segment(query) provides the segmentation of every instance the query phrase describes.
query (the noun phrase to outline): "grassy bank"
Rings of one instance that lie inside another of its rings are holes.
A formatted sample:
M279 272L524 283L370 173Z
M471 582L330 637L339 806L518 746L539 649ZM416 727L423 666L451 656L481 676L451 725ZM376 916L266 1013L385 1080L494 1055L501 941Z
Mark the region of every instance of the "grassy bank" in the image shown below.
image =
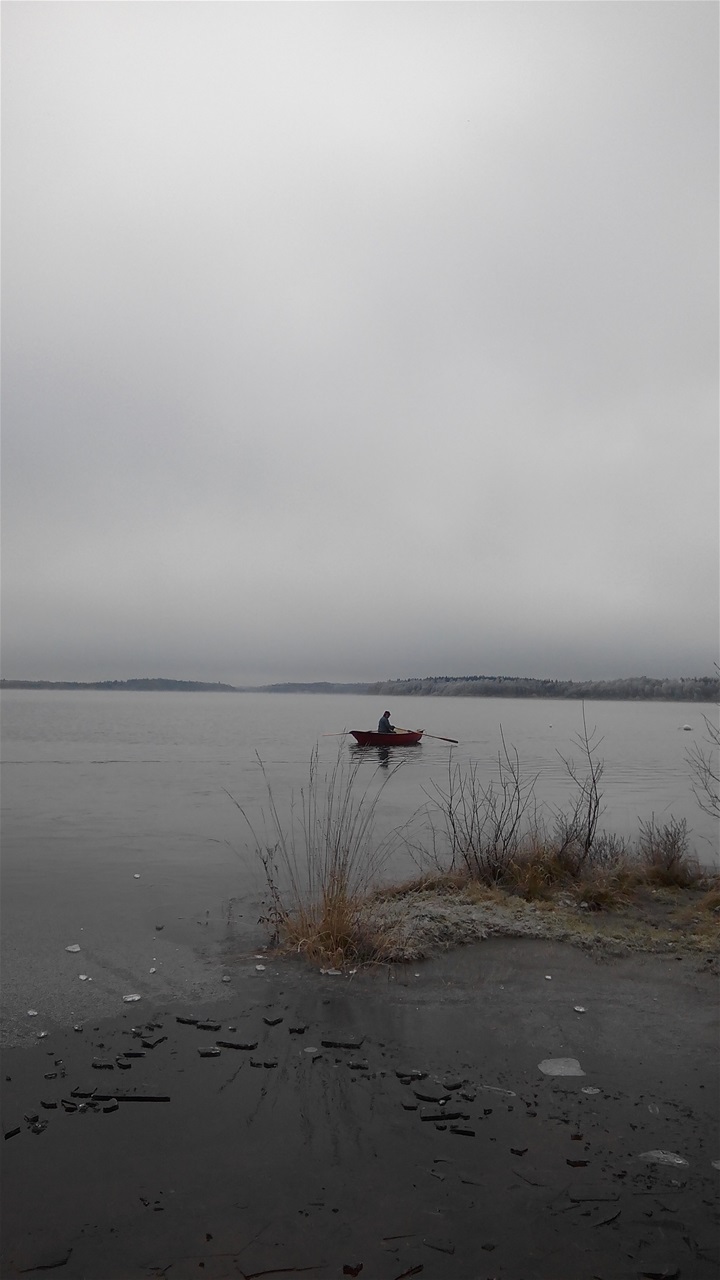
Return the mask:
M575 743L577 757L563 760L575 788L568 808L547 813L534 803L535 778L524 777L518 754L502 741L495 778L484 783L475 765L461 767L450 760L444 784L434 784L422 813L422 839L397 830L378 844L372 835L376 807L393 769L361 791L358 785L359 759L350 760L340 751L333 768L322 774L316 750L311 760L308 783L292 806L289 822L281 821L269 782L265 831L261 837L248 823L256 853L263 863L268 889L264 919L275 947L303 955L320 967L337 969L387 962L413 961L494 934L552 939L608 951L640 950L698 954L712 963L720 953L720 876L701 866L690 849L685 821L640 821L635 839L622 838L600 827L602 765L593 733L584 726ZM387 867L400 847L415 860L419 874L404 884L387 884Z

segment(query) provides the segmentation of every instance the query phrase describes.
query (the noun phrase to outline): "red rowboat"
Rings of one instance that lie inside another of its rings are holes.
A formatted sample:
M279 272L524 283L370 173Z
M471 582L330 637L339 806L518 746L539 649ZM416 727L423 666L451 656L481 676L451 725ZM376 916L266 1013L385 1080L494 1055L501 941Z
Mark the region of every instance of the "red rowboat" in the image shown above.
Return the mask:
M416 744L421 740L424 730L415 731L407 730L397 730L391 733L381 733L370 731L349 731L361 747L372 746L406 746Z

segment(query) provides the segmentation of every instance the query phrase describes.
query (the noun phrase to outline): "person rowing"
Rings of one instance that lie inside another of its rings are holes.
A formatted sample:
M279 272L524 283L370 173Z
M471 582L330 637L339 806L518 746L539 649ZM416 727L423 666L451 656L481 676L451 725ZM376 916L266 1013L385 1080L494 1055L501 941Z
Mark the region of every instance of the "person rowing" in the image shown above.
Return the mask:
M377 730L379 734L390 734L395 732L395 727L390 722L390 711L385 711L379 721Z

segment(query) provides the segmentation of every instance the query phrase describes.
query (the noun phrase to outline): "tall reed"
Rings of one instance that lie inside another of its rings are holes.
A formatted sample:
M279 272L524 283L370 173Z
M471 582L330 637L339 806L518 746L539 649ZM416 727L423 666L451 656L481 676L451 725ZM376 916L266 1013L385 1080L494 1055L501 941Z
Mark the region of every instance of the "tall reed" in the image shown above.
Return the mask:
M307 784L291 800L289 818L282 818L264 763L257 757L265 781L267 804L263 814L265 831L260 835L242 806L231 796L247 823L256 852L264 868L268 893L265 919L275 943L288 945L317 961L332 966L371 961L381 953L381 943L363 917L361 906L378 882L384 867L399 842L396 830L376 842L374 838L374 819L382 794L400 765L381 771L376 769L363 789L357 782L363 759L361 752L350 758L342 745L332 766L323 772L317 744L311 755Z

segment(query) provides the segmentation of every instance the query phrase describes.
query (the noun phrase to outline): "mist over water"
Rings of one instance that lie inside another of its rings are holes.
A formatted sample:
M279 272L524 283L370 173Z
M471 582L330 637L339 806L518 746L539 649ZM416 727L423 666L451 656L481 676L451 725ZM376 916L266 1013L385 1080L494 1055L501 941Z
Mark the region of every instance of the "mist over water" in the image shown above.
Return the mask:
M268 781L283 819L307 782L311 752L317 745L321 773L356 755L348 737L330 735L352 728L374 728L384 707L373 697L332 695L208 694L5 691L3 695L3 942L5 1000L17 1035L27 1023L26 1008L43 1008L47 1016L63 1021L117 1010L122 994L137 989L164 1000L203 990L221 994L216 959L225 947L250 951L265 940L259 924L264 884L248 828L230 797L242 805L254 827L262 832ZM502 739L518 752L524 777L537 777L535 795L546 813L571 801L573 788L559 754L582 762L574 739L582 729L581 705L562 700L405 698L389 704L394 724L460 739L457 748L426 736L419 747L391 752L391 764L401 763L381 795L376 822L377 837L409 822L417 840L423 838L420 811L447 778L449 762L476 763L483 781L495 776ZM633 837L640 819L687 819L695 852L704 863L718 862L717 829L693 799L686 752L714 708L697 703L586 703L587 728L597 731L599 758L604 759L602 828ZM376 751L362 754L357 785L375 790L387 775ZM388 875L408 875L416 868L407 852L388 868ZM84 949L79 957L65 955L64 947L77 941ZM77 978L85 970L93 979L92 987Z

